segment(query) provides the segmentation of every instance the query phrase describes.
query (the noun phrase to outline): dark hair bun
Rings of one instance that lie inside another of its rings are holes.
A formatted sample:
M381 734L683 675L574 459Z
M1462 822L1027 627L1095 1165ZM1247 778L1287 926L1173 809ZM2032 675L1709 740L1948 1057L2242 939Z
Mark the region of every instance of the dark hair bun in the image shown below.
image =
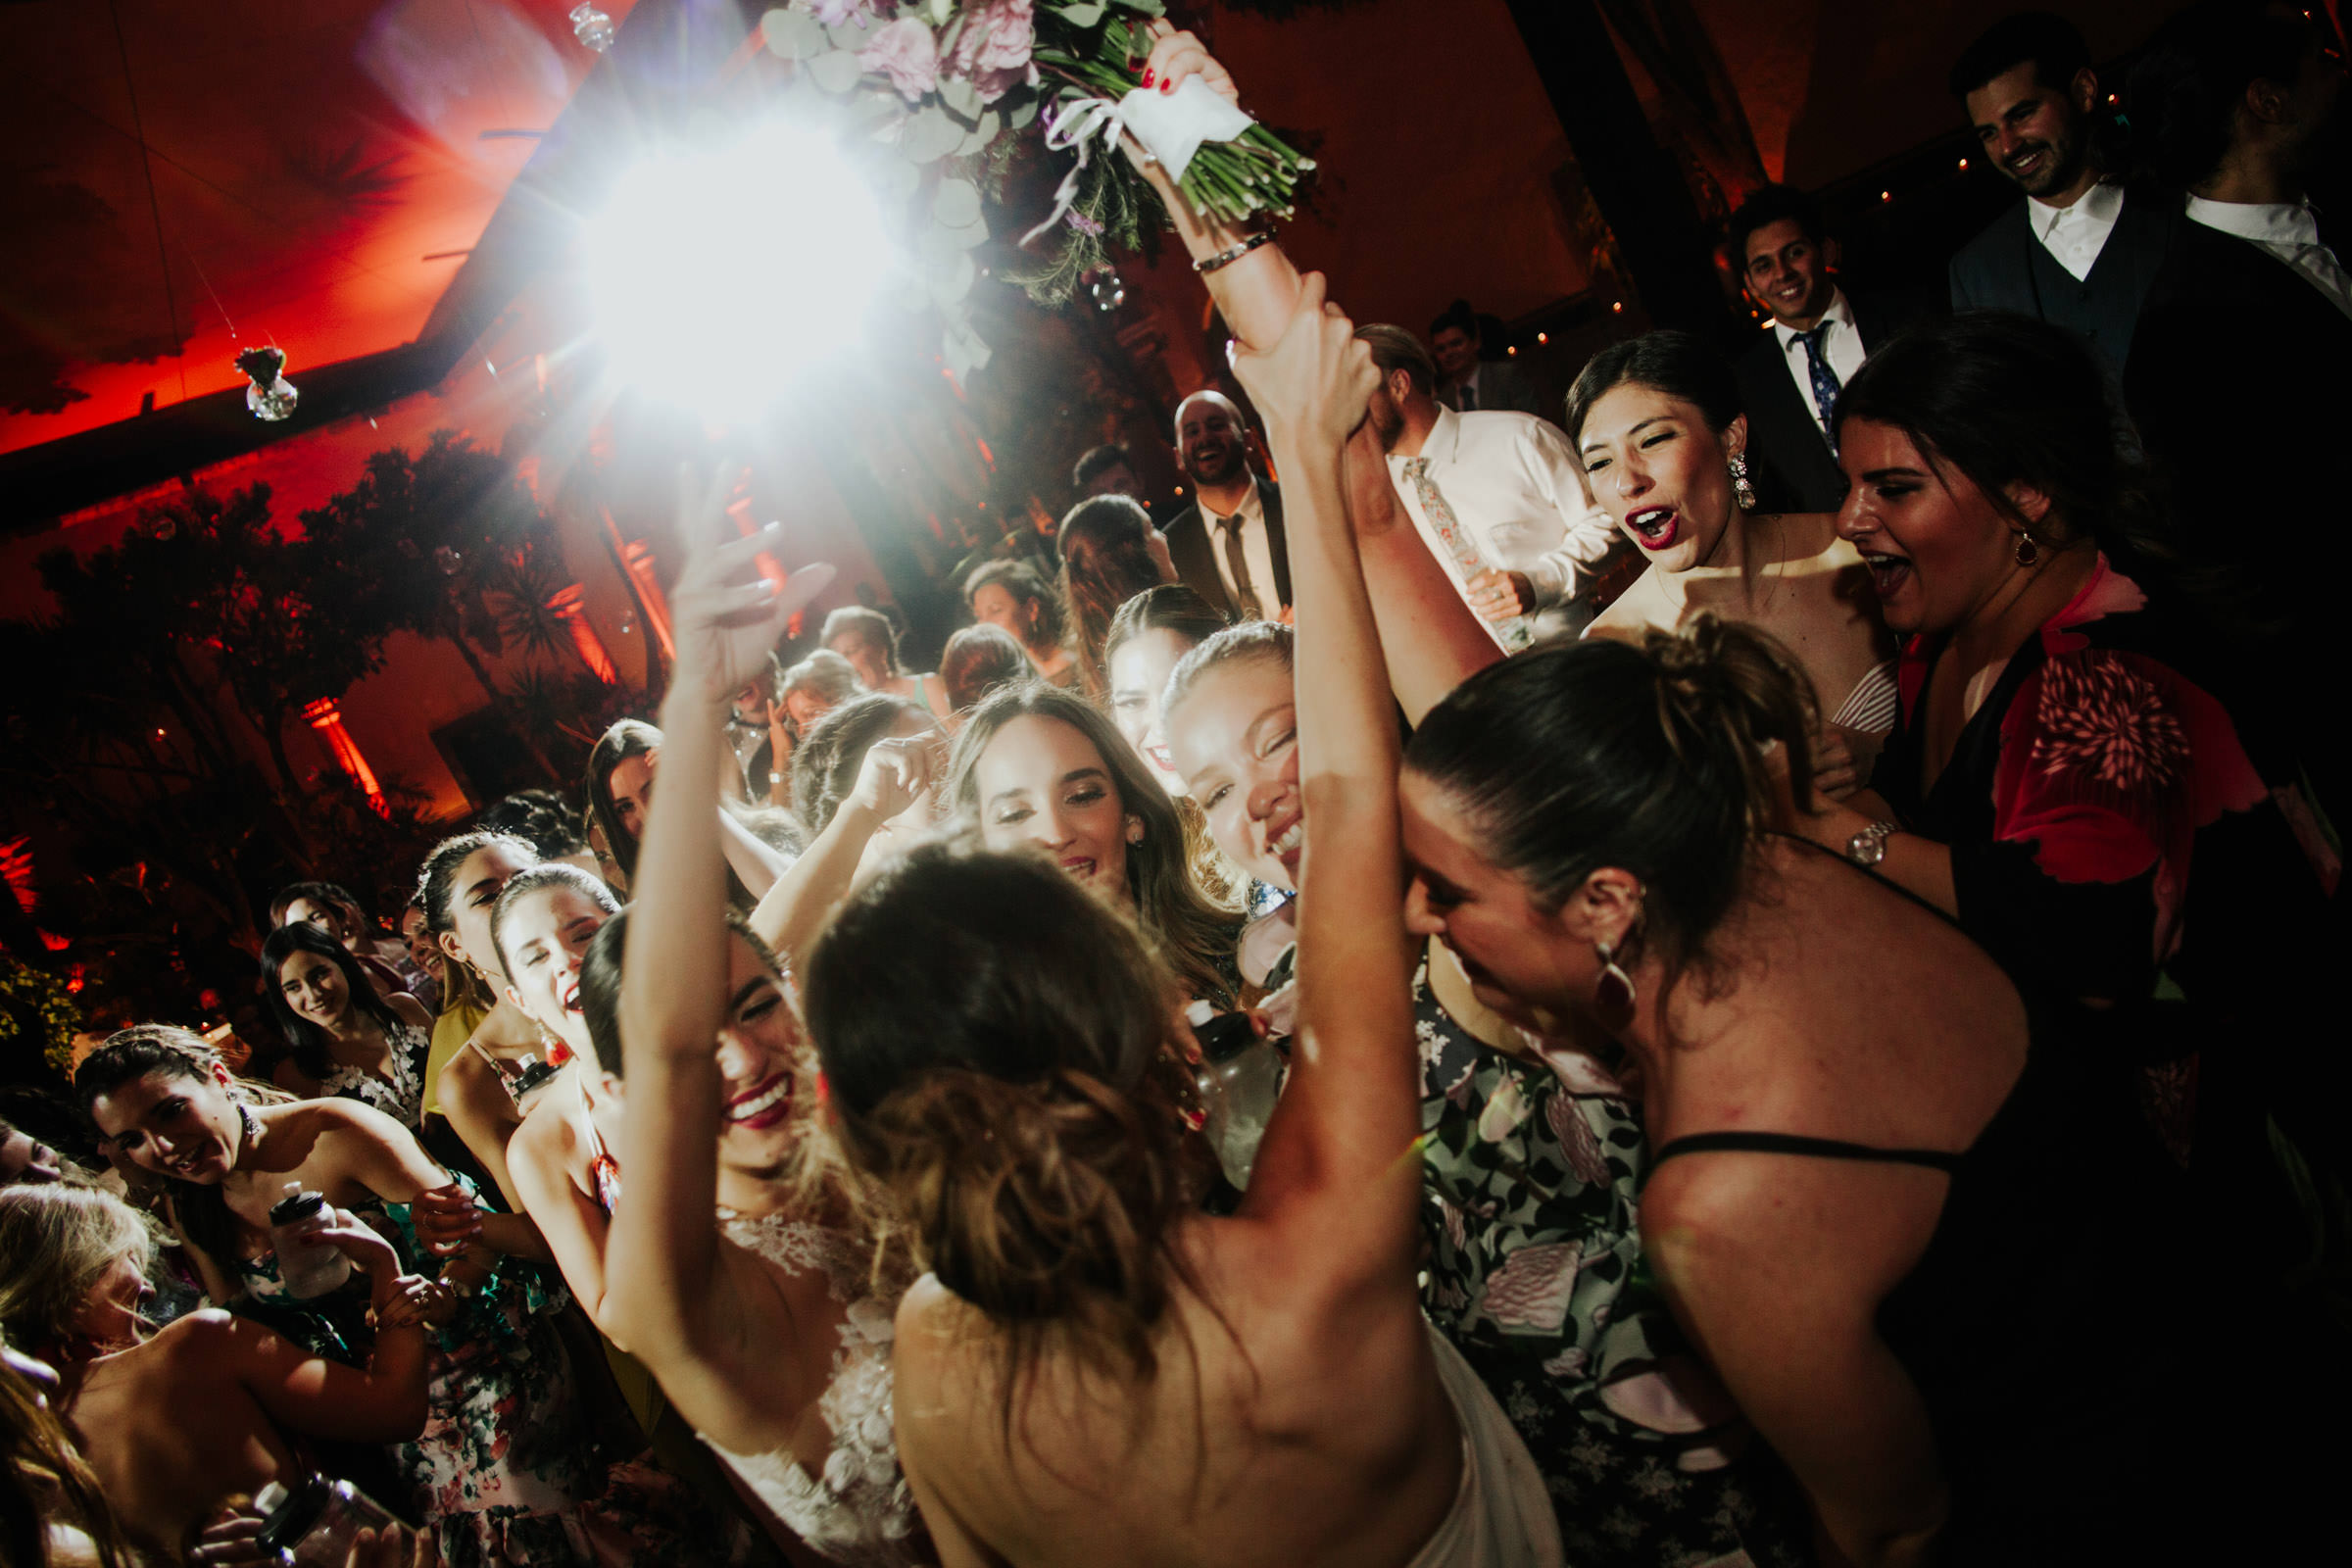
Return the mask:
M1159 1248L1165 1230L1184 1206L1172 1116L1147 1099L1131 1098L1086 1073L1063 1069L1037 1083L1017 1084L966 1069L942 1069L892 1095L857 1129L863 1156L894 1191L924 1261L952 1291L995 1316L1016 1322L1124 1317L1139 1326L1155 1320L1167 1298Z

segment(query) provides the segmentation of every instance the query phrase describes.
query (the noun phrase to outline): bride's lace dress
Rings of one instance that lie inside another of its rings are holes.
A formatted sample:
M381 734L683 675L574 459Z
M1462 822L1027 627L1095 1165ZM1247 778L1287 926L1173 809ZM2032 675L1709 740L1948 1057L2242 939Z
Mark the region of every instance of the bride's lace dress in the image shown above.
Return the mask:
M912 1495L898 1464L893 1428L891 1343L894 1335L895 1304L866 1294L867 1260L846 1237L818 1225L775 1215L752 1221L721 1210L721 1230L730 1240L790 1274L823 1273L833 1298L848 1305L832 1380L817 1403L833 1440L821 1476L811 1477L788 1450L742 1454L710 1445L776 1515L813 1548L836 1561L861 1568L907 1568L926 1561Z

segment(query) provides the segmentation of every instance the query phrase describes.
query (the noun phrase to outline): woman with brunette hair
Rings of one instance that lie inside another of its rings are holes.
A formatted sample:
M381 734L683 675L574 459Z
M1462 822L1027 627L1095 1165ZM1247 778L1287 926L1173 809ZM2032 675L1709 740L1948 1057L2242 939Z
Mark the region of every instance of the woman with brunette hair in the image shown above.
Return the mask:
M2143 1104L2175 1152L2232 1189L2271 1166L2268 1117L2339 1180L2352 1176L2340 1108L2352 1083L2306 1033L2323 982L2346 957L2342 928L2324 903L2336 857L2292 792L2268 789L2215 682L2226 649L2195 620L2147 543L2165 528L2115 415L2097 362L2068 333L2022 318L1966 316L1890 343L1839 397L1841 460L1853 484L1838 526L1867 560L1887 623L1904 636L1901 720L1872 780L1878 798L1814 814L1804 831L1834 851L1859 858L1955 917L2029 988L2070 1009L2072 1028L2119 1069L2136 1069Z
M1212 902L1194 879L1187 834L1171 798L1102 711L1076 694L1034 682L999 692L976 710L957 739L949 766L948 799L990 849L1041 848L1066 871L1112 906L1132 913L1192 998L1208 999L1222 1011L1231 1006L1240 985L1233 958L1241 918Z
M1037 677L1058 687L1071 687L1079 680L1079 662L1063 642L1063 614L1056 595L1029 564L1019 562L997 561L982 565L969 575L963 589L967 609L978 621L996 624L1022 645Z
M1028 680L1031 672L1030 659L1018 641L995 623L984 621L956 630L950 637L941 658L941 675L951 707L950 730L957 728L971 710L999 687Z
M1105 644L1113 618L1122 605L1150 589L1178 581L1164 542L1142 506L1127 496L1106 495L1080 502L1062 518L1057 546L1062 562L1058 589L1087 693L1100 698L1107 689Z
M282 888L270 903L273 928L297 921L313 923L346 948L378 992L386 996L411 989L412 980L378 956L386 947L376 927L348 891L336 884L320 881L301 881Z
M506 1145L522 1115L512 1089L529 1058L551 1060L562 1054L554 1038L504 992L490 922L500 894L512 879L542 862L536 848L514 834L476 831L442 841L428 854L421 870L418 895L431 933L443 952L448 984L481 1008L475 1028L460 1034L464 1015L446 1012L435 1028L429 1083L430 1108L441 1114L509 1206L518 1205L505 1161Z
M892 1425L890 1307L896 1297L850 1180L824 1158L813 1082L791 1006L765 949L728 925L716 824L692 802L663 795L652 808L644 866L630 913L598 933L582 988L612 1099L626 1079L616 1159L596 1165L599 1205L609 1210L603 1319L655 1374L674 1404L781 1523L826 1559L873 1568L912 1564L930 1558L898 1464ZM719 698L775 637L790 608L771 581L737 586L762 541L733 538L719 510L724 486L680 508L690 558L671 595L679 660L662 716L677 765L698 776L721 756ZM617 1062L599 1016L617 1011ZM616 955L634 984L605 961Z
M1424 1309L1511 1416L1552 1496L1567 1556L1587 1568L1651 1568L1744 1555L1759 1566L1810 1561L1803 1512L1714 1377L1695 1357L1643 1266L1636 1215L1649 1164L1638 1103L1608 1065L1524 1032L1482 1000L1446 944L1425 940L1413 975L1413 1029L1419 1049ZM1288 625L1259 621L1229 628L1185 657L1167 685L1166 730L1218 847L1270 893L1289 894L1325 829L1300 791L1296 636ZM1358 545L1391 679L1408 719L1487 661L1494 645L1406 519L1387 533L1362 533ZM1239 946L1244 977L1273 993L1260 1008L1279 1030L1296 1006L1295 899L1253 920ZM1433 642L1426 630L1439 618L1458 635Z
M284 1315L326 1324L338 1296L300 1299L284 1284L270 1235L270 1210L290 1187L319 1193L339 1210L380 1210L409 1256L441 1259L440 1280L455 1292L426 1314L431 1343L428 1411L421 1436L391 1450L415 1510L439 1522L448 1568L508 1563L625 1562L696 1540L690 1505L665 1479L598 1456L577 1368L556 1320L569 1299L523 1265L551 1260L546 1244L527 1217L482 1211L469 1185L435 1166L410 1135L379 1113L343 1099L254 1104L200 1040L179 1030L151 1024L118 1034L80 1064L74 1086L95 1121L129 1161L167 1178L169 1210L216 1302L248 1295ZM347 1334L322 1333L314 1349L348 1363L362 1329L344 1312Z
M1370 622L1342 512L1339 447L1371 387L1370 365L1310 285L1292 336L1249 375L1285 476L1303 679L1322 700L1302 716L1302 786L1349 853L1305 867L1301 920L1302 1011L1289 1087L1267 1129L1240 1213L1217 1219L1194 1211L1200 1174L1151 1070L1176 1034L1167 974L1122 910L1029 857L925 846L858 893L818 943L808 970L808 1011L850 1156L896 1196L931 1271L898 1312L901 1454L946 1561L1060 1564L1162 1559L1236 1563L1557 1564L1551 1508L1495 1402L1423 1320L1415 1298L1416 1111L1393 789L1397 729L1378 663L1360 659ZM1152 63L1191 74L1198 46L1172 34ZM1318 388L1304 428L1290 416Z
M1109 712L1123 737L1172 795L1181 797L1186 786L1171 764L1161 724L1161 698L1173 669L1189 651L1227 627L1228 619L1192 589L1180 583L1164 583L1136 594L1120 605L1104 636L1102 652Z
M103 1541L111 1523L143 1558L185 1561L204 1527L232 1497L249 1496L270 1481L295 1487L313 1468L303 1440L386 1444L416 1439L426 1420L427 1345L421 1319L438 1298L425 1279L404 1273L392 1247L354 1215L337 1212L318 1235L363 1272L377 1327L371 1357L358 1368L310 1354L267 1327L214 1309L198 1310L156 1332L140 1312L153 1238L144 1216L102 1191L54 1186L0 1191L0 1332L52 1366L60 1381L51 1402L79 1449L66 1459L96 1484L77 1511Z
M617 886L626 893L637 874L640 839L662 749L662 734L655 725L624 718L611 726L592 751L584 787L593 820L621 877ZM730 875L728 897L737 907L749 910L790 860L753 832L734 813L714 801L712 809L719 811ZM754 769L773 767L772 760Z
M1991 957L1939 912L1835 855L1774 830L1810 802L1811 680L1788 654L1750 629L1707 618L1636 647L1603 638L1535 651L1476 674L1429 713L1408 746L1400 801L1413 872L1407 923L1459 953L1479 999L1543 1036L1593 1029L1639 1072L1652 1156L1639 1215L1645 1249L1671 1302L1748 1417L1802 1484L1829 1545L1853 1563L2167 1561L2197 1539L2168 1469L2182 1455L2182 1402L2157 1351L2163 1259L2179 1225L2161 1153L2091 1058L2042 1028Z
M304 1098L337 1094L371 1104L414 1132L421 1128L431 1022L418 1003L403 991L382 997L342 943L316 924L298 920L279 927L263 944L261 970L264 1001L291 1049L272 1075L279 1087Z
M1861 560L1827 514L1774 514L1757 512L1746 459L1747 424L1731 366L1710 344L1692 333L1659 330L1601 350L1586 365L1567 397L1568 428L1597 500L1648 562L1648 569L1591 625L1586 634L1639 642L1648 629L1675 630L1702 612L1759 627L1790 650L1806 672L1828 721L1815 751L1822 792L1841 796L1859 787L1894 715L1893 647L1877 613Z
M901 667L898 634L887 615L862 606L845 606L828 612L819 635L819 644L847 660L868 692L901 698L923 706L936 716L944 718L952 710L941 676L934 673L909 674Z

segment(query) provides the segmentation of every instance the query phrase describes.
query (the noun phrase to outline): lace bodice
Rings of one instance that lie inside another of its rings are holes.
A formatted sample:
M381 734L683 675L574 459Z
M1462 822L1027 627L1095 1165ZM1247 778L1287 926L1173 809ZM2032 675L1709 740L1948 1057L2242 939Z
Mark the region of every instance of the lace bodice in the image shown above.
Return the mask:
M833 1560L865 1568L908 1568L923 1561L912 1494L898 1465L893 1428L891 1344L894 1333L894 1303L867 1294L866 1260L849 1238L820 1226L776 1215L754 1221L721 1209L722 1234L767 1262L792 1274L823 1273L833 1298L848 1307L831 1382L817 1403L833 1439L821 1476L812 1478L788 1450L744 1455L710 1445L770 1509L810 1546Z

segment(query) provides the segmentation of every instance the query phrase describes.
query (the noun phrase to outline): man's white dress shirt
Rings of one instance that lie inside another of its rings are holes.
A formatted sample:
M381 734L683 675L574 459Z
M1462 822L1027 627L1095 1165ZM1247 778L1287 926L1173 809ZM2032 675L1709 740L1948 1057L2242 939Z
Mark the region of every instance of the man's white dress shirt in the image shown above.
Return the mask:
M1823 339L1823 352L1841 388L1861 368L1867 354L1849 302L1840 290L1834 291L1833 300L1817 324L1830 327ZM1803 403L1827 437L1828 429L1814 392L1804 333L1776 321L1773 329L1779 339L1788 368Z
M1608 515L1595 504L1566 437L1555 425L1536 416L1510 411L1477 411L1464 415L1443 407L1418 455L1430 461L1427 472L1492 568L1524 573L1534 587L1538 612L1574 600L1583 587L1580 567L1599 561L1621 537ZM1465 575L1426 515L1403 456L1391 454L1388 459L1394 488L1424 539L1466 597Z
M1270 536L1265 519L1263 500L1253 475L1241 503L1233 514L1243 518L1240 532L1252 590L1262 613L1267 618L1277 618L1284 605L1277 584ZM1197 496L1203 523L1218 571L1238 613L1243 606L1243 598L1233 572L1227 549L1227 534L1221 523L1222 515Z
M2186 201L2185 214L2191 220L2246 240L2275 256L2306 277L2338 310L2352 317L2352 279L2332 250L2321 242L2316 218L2308 204L2263 204L2216 202L2192 196Z
M2121 185L2101 183L2093 186L2069 207L2054 207L2029 195L2028 218L2034 234L2058 264L2079 280L2087 278L2124 210L2125 192Z

